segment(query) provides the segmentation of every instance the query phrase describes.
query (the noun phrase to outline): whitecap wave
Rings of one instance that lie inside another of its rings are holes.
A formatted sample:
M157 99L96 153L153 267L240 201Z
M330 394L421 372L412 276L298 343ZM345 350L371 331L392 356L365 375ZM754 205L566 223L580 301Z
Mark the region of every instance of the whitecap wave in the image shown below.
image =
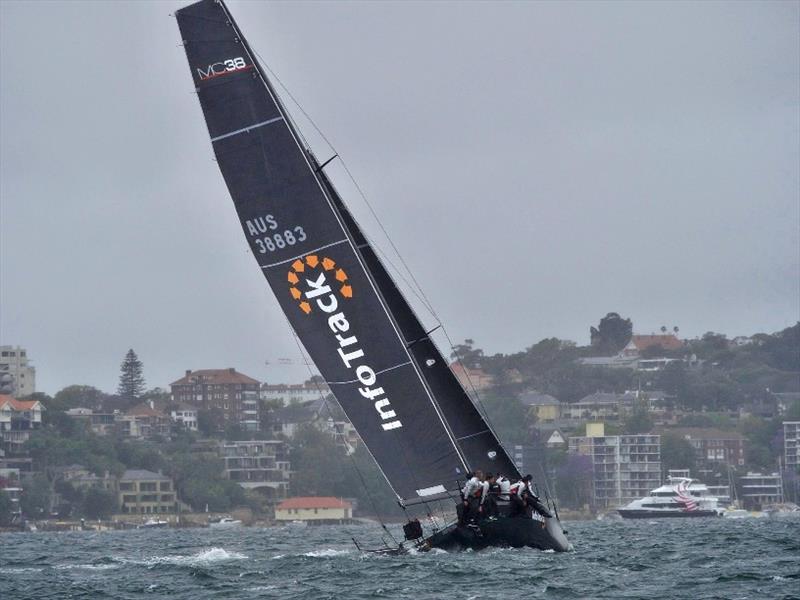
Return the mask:
M161 564L196 567L208 566L214 564L242 560L249 558L247 555L233 551L229 551L222 548L215 547L188 556L182 555L154 556L142 559L117 558L122 562L126 562L148 566L163 565Z
M257 586L246 588L246 591L266 591L273 590L277 588L277 586L273 585L266 585L264 586Z
M121 566L118 564L110 564L106 563L104 564L60 564L53 567L57 570L90 570L99 571L106 570L117 569Z
M300 556L308 557L321 558L326 558L350 554L352 550L324 549L322 550L312 551L310 552L304 553Z
M0 568L0 574L15 574L35 572L42 572L45 568L37 567L9 567L5 568Z

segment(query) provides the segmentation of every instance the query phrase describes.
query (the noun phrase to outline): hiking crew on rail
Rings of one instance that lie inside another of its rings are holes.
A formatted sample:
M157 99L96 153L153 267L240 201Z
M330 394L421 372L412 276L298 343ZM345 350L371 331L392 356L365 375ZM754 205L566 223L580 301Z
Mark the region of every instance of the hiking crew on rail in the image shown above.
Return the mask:
M526 475L520 480L513 484L502 474L496 475L489 473L484 475L481 470L468 474L467 480L461 491L462 501L457 508L459 523L463 525L485 519L494 520L499 516L501 507L508 507L503 512L512 517L527 517L534 511L546 518L553 516L533 490L531 474Z

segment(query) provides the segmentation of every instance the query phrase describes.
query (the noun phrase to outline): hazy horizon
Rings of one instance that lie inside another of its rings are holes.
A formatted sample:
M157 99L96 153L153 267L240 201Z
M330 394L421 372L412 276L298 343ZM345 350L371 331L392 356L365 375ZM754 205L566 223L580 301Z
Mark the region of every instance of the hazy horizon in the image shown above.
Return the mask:
M726 3L252 3L230 0L228 4L253 46L338 148L456 343L468 336L489 354L515 352L551 336L588 344L590 327L611 310L631 319L638 334L679 326L681 338L716 331L731 336L776 332L800 321L800 3ZM37 389L50 393L72 383L114 391L124 353L132 346L143 360L148 387L166 386L190 369L233 367L264 382L300 381L309 375L304 366L277 366L278 358L301 359L284 317L251 256L211 149L172 12L186 2L5 2L0 10L0 344L23 345L37 369ZM382 248L389 248L357 192L335 165L332 176L363 226ZM290 101L287 105L323 161L331 153ZM435 320L420 309L426 325Z

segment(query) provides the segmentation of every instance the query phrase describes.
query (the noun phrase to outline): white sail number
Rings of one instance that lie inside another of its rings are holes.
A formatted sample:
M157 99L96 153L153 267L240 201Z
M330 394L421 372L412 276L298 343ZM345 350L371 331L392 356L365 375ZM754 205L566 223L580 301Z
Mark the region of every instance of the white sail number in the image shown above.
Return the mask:
M269 214L264 217L257 217L246 221L245 226L258 249L259 253L264 254L285 248L307 240L307 236L304 230L301 226L296 226L286 229L282 232L278 231L279 227L273 215ZM265 233L268 235L260 235Z
M303 242L307 237L302 227L297 226L292 230L286 230L282 233L277 233L253 240L258 247L260 253L272 252L279 249L294 245L299 242Z

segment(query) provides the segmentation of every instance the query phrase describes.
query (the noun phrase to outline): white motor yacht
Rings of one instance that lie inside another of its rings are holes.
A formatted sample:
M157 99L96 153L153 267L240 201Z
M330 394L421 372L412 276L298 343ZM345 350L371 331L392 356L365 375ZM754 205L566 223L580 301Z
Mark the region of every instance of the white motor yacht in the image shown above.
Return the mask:
M695 480L687 478L676 478L672 477L667 484L653 490L646 497L632 501L624 507L618 509L619 514L624 518L636 518L689 517L720 516L724 510L719 506L719 498L710 494L706 485Z

